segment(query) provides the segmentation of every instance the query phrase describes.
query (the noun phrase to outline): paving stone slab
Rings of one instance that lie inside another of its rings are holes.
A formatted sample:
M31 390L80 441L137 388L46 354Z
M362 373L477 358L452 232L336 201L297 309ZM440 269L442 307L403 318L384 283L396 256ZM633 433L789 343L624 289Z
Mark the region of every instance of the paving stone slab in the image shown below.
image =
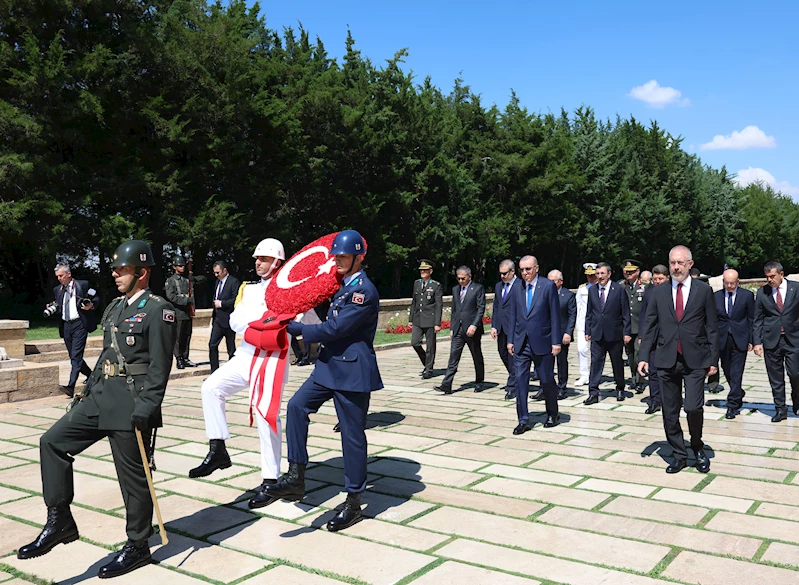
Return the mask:
M600 513L556 507L535 518L539 521L569 528L583 529L624 538L628 538L716 554L752 558L758 550L762 542L757 539L710 533L708 531L630 518L620 522L617 517Z
M723 495L728 496L746 498L784 504L799 502L799 486L780 484L742 479L723 477L716 477L702 491L702 493Z
M578 485L581 489L632 496L640 498L646 498L656 490L656 486L647 485L600 479L591 478Z
M571 486L584 478L578 475L571 475L563 473L558 473L536 469L523 468L505 465L492 465L481 470L482 473L539 483L545 483L566 486Z
M309 572L300 570L286 565L279 565L264 572L243 581L239 585L339 585L346 582L333 579Z
M554 444L515 438L503 439L492 444L492 446L513 450L527 450L537 453L545 453L566 455L588 459L600 459L610 454L616 447L617 441L607 441L613 446L608 449L599 449L590 447L576 446L574 443L579 437L562 444Z
M793 521L750 515L720 512L710 520L706 526L707 529L736 534L747 535L770 539L799 543L799 523Z
M535 484L519 480L494 477L472 486L471 490L480 491L518 498L533 500L554 504L586 509L590 509L603 502L610 497L610 493L603 493L546 484Z
M327 571L379 585L389 585L433 562L434 557L348 537L343 533L337 534L263 517L243 528L237 528L209 537L211 542L276 559L281 559L320 570ZM311 556L307 551L315 551Z
M244 495L241 491L223 486L199 480L183 478L175 478L167 481L163 481L157 484L159 489L166 490L190 497L199 498L221 504L227 504L232 503Z
M392 432L402 434L407 434L413 436L417 436L435 438L445 440L455 440L466 443L484 444L496 439L492 436L479 434L475 432L465 433L443 429L439 429L401 424L392 427Z
M459 487L465 486L481 479L483 475L470 472L423 466L412 460L404 461L388 459L380 459L367 465L368 471L376 474L415 480L437 484Z
M689 525L697 525L707 514L710 509L687 505L649 500L624 496L619 496L602 507L602 511L627 516L658 521Z
M745 583L749 585L799 585L799 572L731 559L711 556L692 552L683 551L664 569L663 576L684 582L699 585L728 585L732 583Z
M786 505L764 502L759 505L755 511L755 514L762 516L774 517L799 522L799 507L792 505Z
M557 578L557 582L569 585L665 585L669 582L603 567L599 567L549 556L516 550L506 547L459 539L435 551L439 556L496 568L500 570L518 572L522 568L534 578L545 580Z
M654 499L715 509L726 510L743 513L749 510L755 500L749 500L718 495L702 492L691 492L679 490L667 489L662 489L653 496Z
M795 566L799 568L799 546L792 545L776 542L771 543L761 558L764 561Z
M462 585L466 583L473 584L510 585L534 585L540 582L533 579L512 575L452 561L448 561L413 581L413 585ZM516 572L526 572L522 570Z
M531 462L543 455L543 453L534 451L521 451L506 449L494 446L472 445L456 441L451 441L442 445L427 450L426 453L471 459L483 462L521 466Z
M601 563L607 565L644 572L652 570L670 551L669 547L628 541L612 537L593 534L526 521L490 515L478 512L442 507L410 523L412 526L468 538L478 539L500 545L511 546L596 564Z
M162 512L163 520L167 528L173 528L196 537L201 537L208 534L221 531L233 526L256 519L255 515L222 506L217 506L201 501L178 495L170 495L158 500Z
M478 461L462 458L430 454L426 452L420 453L398 449L388 449L380 454L380 458L389 458L410 461L414 461L425 466L438 467L466 471L475 471L486 466L486 462L482 461ZM469 452L462 452L461 456L468 456Z
M0 517L0 557L7 555L25 545L33 541L41 531L41 527L36 527L4 517Z

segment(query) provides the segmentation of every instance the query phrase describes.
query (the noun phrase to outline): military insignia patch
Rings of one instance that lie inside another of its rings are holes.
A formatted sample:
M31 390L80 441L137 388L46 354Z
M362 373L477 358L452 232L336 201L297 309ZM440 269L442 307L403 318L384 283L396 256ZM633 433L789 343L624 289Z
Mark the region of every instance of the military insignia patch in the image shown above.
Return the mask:
M163 309L163 320L166 322L174 323L175 321L175 310Z
M352 294L352 302L355 304L363 305L363 304L365 300L365 295L362 293L356 293L358 292Z
M141 253L140 255L140 259L143 263L144 262L147 260L147 257L145 253Z
M130 346L134 346L135 344L135 337L131 335L132 336L127 336L126 341L127 345Z

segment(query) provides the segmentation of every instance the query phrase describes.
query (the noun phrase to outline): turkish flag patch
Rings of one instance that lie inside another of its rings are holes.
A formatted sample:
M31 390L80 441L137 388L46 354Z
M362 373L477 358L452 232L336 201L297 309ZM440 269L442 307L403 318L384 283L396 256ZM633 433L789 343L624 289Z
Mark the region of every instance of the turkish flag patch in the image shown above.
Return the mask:
M175 310L163 309L163 321L171 323L175 323Z
M365 300L365 296L363 293L359 293L355 292L352 296L352 302L355 304L363 305Z

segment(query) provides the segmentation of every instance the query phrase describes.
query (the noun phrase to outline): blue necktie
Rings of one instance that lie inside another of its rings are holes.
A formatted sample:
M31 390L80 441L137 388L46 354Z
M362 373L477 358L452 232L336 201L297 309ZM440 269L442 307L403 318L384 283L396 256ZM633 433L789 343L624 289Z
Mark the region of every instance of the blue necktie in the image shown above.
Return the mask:
M728 317L731 317L731 315L733 307L733 295L732 293L728 293L728 307L727 314L728 312Z
M502 299L504 300L506 296L508 288L508 283L505 283L503 287Z
M527 286L527 312L529 313L532 304L533 294L533 287L531 282Z

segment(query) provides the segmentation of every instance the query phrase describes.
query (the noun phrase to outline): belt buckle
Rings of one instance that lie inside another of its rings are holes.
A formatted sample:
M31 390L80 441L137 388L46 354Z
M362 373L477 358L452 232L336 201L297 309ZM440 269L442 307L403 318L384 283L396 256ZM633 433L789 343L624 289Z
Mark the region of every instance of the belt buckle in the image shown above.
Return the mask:
M103 363L103 368L104 378L107 380L111 374L111 365L110 360L106 360L104 364Z

